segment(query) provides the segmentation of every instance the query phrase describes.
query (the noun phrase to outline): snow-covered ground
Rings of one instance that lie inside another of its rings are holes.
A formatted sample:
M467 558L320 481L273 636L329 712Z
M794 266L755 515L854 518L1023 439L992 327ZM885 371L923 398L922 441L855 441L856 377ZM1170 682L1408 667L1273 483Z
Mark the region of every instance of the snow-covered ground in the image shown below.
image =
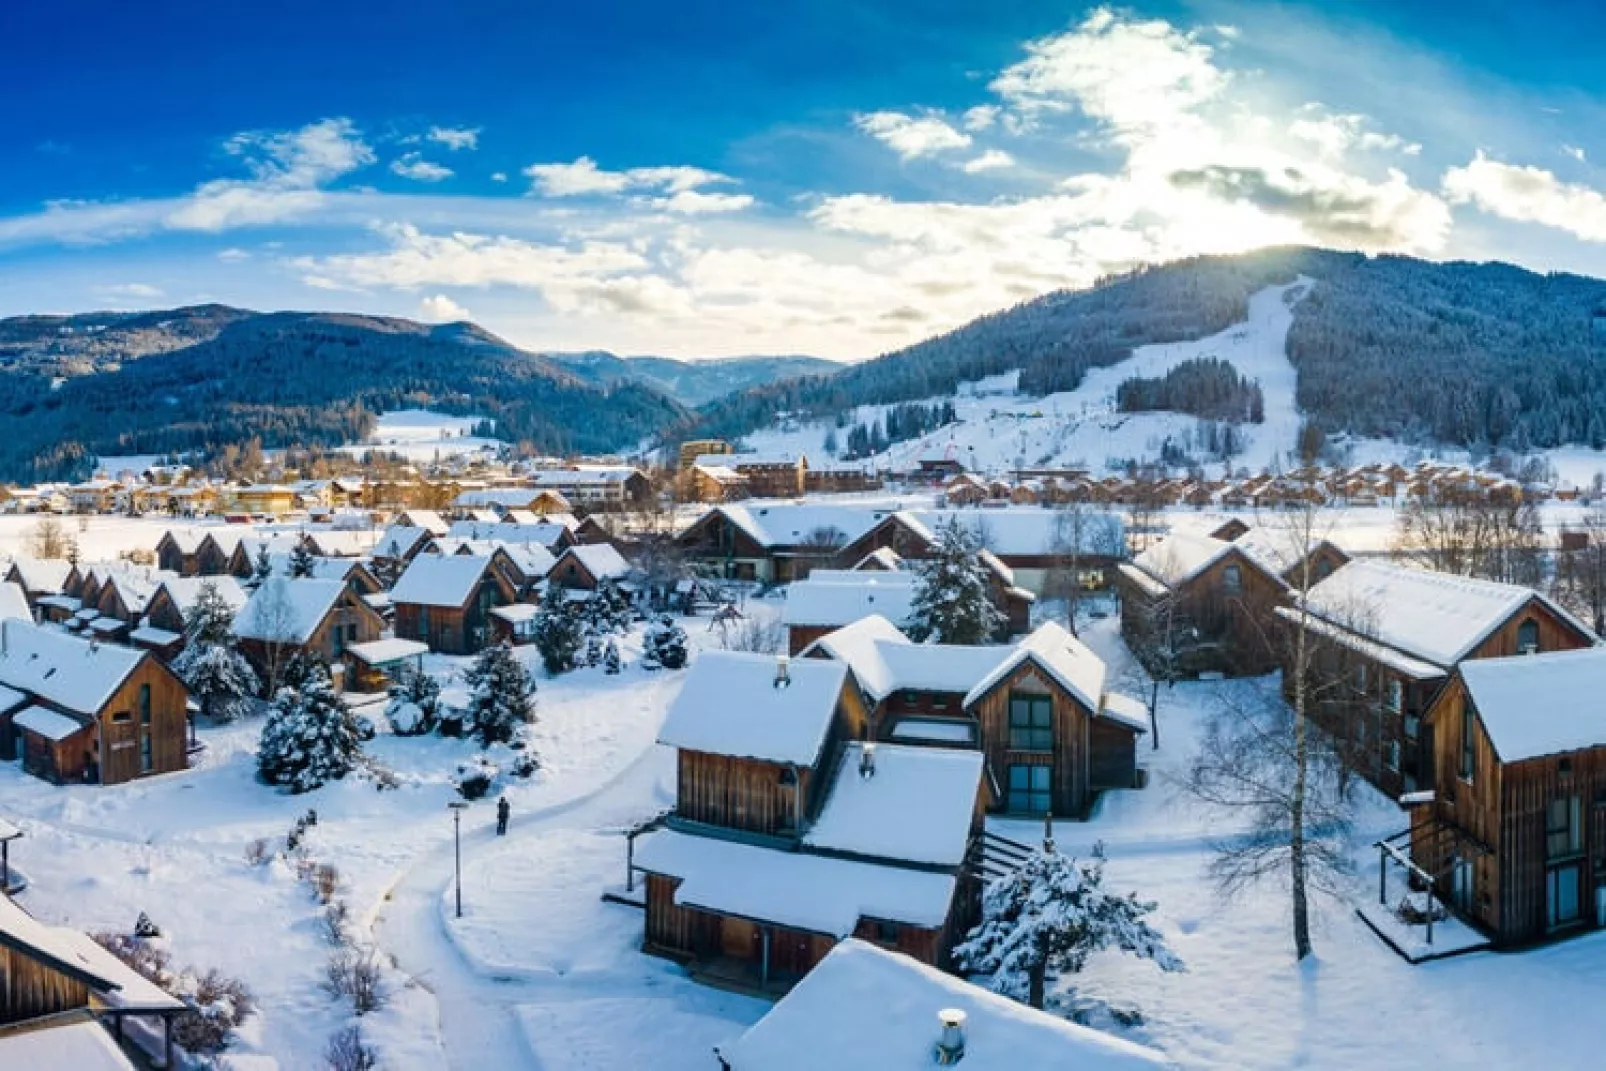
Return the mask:
M506 445L497 440L473 436L474 427L487 418L474 416L458 417L426 410L395 410L379 414L372 434L361 443L343 445L339 450L357 457L373 449L399 455L410 461L430 461L436 458L487 451L494 453Z

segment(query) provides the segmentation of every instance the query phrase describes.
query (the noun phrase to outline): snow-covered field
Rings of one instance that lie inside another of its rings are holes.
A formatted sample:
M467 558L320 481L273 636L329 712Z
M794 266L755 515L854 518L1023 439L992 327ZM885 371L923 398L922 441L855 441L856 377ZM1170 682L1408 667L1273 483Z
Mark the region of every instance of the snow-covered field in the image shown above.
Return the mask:
M493 453L505 445L497 440L473 436L474 427L486 418L473 416L457 417L426 410L387 411L378 415L374 432L364 442L340 446L341 451L356 457L375 449L399 455L410 461L426 462L439 458L489 451Z

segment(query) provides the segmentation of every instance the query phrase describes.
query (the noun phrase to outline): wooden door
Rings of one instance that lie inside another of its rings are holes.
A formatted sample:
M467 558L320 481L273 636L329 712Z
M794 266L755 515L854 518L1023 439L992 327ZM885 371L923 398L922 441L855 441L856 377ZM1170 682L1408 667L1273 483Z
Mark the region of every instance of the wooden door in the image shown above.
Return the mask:
M741 960L755 959L759 954L758 945L760 939L758 929L753 923L740 919L727 917L721 920L721 950L724 955Z

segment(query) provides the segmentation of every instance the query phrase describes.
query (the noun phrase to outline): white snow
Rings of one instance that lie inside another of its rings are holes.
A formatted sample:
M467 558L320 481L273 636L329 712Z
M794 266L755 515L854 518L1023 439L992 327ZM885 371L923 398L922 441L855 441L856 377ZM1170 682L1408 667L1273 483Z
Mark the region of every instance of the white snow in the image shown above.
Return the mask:
M1205 535L1187 531L1173 531L1162 540L1136 555L1130 563L1131 567L1159 580L1172 589L1179 587L1203 572L1233 550L1236 544ZM1123 572L1130 576L1132 571L1123 565Z
M28 605L26 595L21 587L15 581L0 582L0 620L13 619L32 621L34 616Z
M13 717L12 721L15 726L31 731L53 742L60 742L85 729L87 725L50 709L35 705L18 712Z
M957 868L964 858L981 785L984 755L979 751L872 744L873 772L867 777L860 771L866 745L858 742L848 744L817 819L804 838L805 845L857 855Z
M83 715L96 715L146 655L140 651L105 643L97 644L65 634L59 630L15 620L4 620L0 622L0 683Z
M915 595L917 579L914 573L874 571L831 572L828 576L817 570L806 579L789 585L782 618L788 626L844 626L871 614L879 615L893 622L904 622L909 618Z
M165 588L182 618L187 618L203 588L210 584L228 607L237 613L245 604L248 599L248 594L235 577L228 575L189 577L169 577L164 579L161 586Z
M341 580L303 578L292 579L274 576L263 582L236 616L234 630L238 637L275 642L300 644L307 642L347 588Z
M439 607L459 608L465 605L480 583L490 566L490 558L471 555L443 555L421 554L412 561L390 592L391 604L416 604Z
M1499 757L1507 763L1606 745L1606 712L1601 703L1606 694L1606 648L1595 648L1493 659L1474 659L1462 663L1460 670L1474 706Z
M1101 658L1057 622L1047 621L1017 643L1008 656L971 688L963 702L968 707L978 701L1008 676L1028 661L1048 674L1091 712L1099 712L1104 694L1105 664Z
M847 937L865 917L936 929L944 923L955 888L955 878L944 873L774 849L662 829L637 839L635 865L646 872L682 879L674 894L677 904L837 937Z
M852 938L838 945L811 973L740 1039L719 1049L733 1071L791 1071L805 1057L808 1066L843 1071L923 1071L935 1065L932 1051L941 1034L938 1012L953 1008L965 1014L965 1052L958 1066L969 1071L1020 1071L1056 1068L1097 1071L1168 1066L1162 1054L1004 998L904 956Z
M426 462L436 459L485 452L494 453L507 444L471 435L474 426L487 418L477 416L457 417L431 411L411 409L390 411L378 414L374 430L363 442L341 446L340 451L353 456L360 456L372 450L400 456L409 461Z
M418 641L396 638L386 638L374 641L349 645L346 649L356 658L371 665L379 665L404 659L421 657L429 652L428 645Z
M781 662L777 656L717 651L704 654L686 670L684 686L669 710L658 738L660 743L685 750L806 766L816 763L832 723L848 672L840 662L801 658L786 663L787 685L776 685Z
M599 580L607 578L616 579L625 577L630 571L630 566L621 553L612 544L601 543L570 546L557 560L560 564L564 557L571 557L580 562L591 575Z
M108 1031L93 1020L72 1020L64 1024L0 1034L0 1067L23 1069L30 1071L133 1071L134 1066L116 1045Z

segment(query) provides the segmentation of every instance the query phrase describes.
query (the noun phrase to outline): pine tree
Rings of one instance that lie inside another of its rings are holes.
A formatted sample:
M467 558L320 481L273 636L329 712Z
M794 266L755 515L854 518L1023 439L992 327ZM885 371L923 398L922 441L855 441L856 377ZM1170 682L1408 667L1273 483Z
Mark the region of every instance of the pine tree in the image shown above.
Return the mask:
M266 542L263 542L259 547L253 566L253 572L247 583L249 587L254 588L258 587L272 577L273 569Z
M912 604L907 631L918 642L929 640L943 644L972 645L990 643L1006 621L993 602L988 574L979 557L982 546L978 535L955 516L937 526L931 557L917 564L918 579Z
M440 720L440 686L433 676L417 668L405 667L397 675L396 681L389 690L390 697L386 710L386 716L395 734L399 736L423 735L434 731Z
M316 564L316 560L305 540L298 540L292 550L289 557L289 575L292 579L309 578L313 576Z
M586 638L582 663L585 667L596 667L602 659L602 640L596 631L588 626L586 633Z
M684 630L665 614L648 628L644 637L643 667L650 670L661 668L673 670L683 668L687 662L687 638Z
M341 779L355 767L362 751L358 728L343 699L334 689L327 670L316 662L300 689L281 688L262 730L258 753L258 769L263 780L299 793L315 790L330 781Z
M502 643L484 649L464 677L472 692L465 715L471 730L483 745L511 742L524 727L535 722L534 704L535 684L508 644Z
M373 558L370 564L371 571L384 590L390 590L400 578L403 564L400 548L393 538L383 553Z
M1081 971L1093 952L1114 948L1154 962L1164 971L1182 971L1183 963L1167 946L1162 935L1144 920L1157 908L1154 903L1112 893L1104 887L1102 844L1095 847L1092 861L1080 862L1056 852L1050 838L1017 869L991 882L983 893L983 920L954 951L955 960L966 970L989 976L992 989L1040 1009L1044 1006L1046 982L1050 973L1072 974Z
M212 581L201 585L185 627L186 645L170 666L200 703L202 713L209 717L232 717L234 702L255 693L261 685L250 664L235 647L232 628L234 613Z
M543 664L549 674L553 676L574 668L576 656L584 640L583 624L577 612L559 594L555 593L544 601L533 622L535 643L542 656Z
M621 660L619 650L615 641L610 639L606 645L603 656L603 662L604 672L609 675L616 675L621 672Z

